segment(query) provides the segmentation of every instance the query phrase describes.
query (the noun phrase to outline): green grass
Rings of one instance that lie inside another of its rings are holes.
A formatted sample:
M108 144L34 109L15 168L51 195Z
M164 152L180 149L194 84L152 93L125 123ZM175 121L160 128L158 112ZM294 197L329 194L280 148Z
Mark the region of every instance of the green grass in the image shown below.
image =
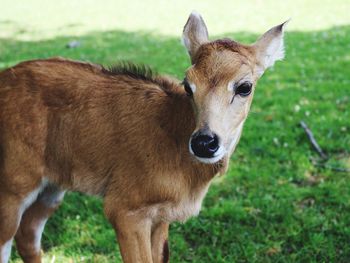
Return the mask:
M105 5L96 5L91 2L62 1L56 6L47 3L40 19L36 16L39 12L40 1L8 2L4 0L0 18L0 68L11 66L23 60L58 56L107 64L112 64L120 59L149 64L161 73L170 74L182 79L184 71L190 64L178 36L190 10L197 9L203 12L208 21L209 32L234 38L245 43L253 42L263 30L293 15L293 20L286 35L286 59L264 75L258 86L251 113L247 121L240 144L232 159L228 174L216 179L205 200L201 214L184 224L172 224L170 237L172 262L350 262L350 174L334 171L313 165L311 160L318 158L298 124L303 119L313 131L320 145L331 158L326 165L350 169L350 18L348 14L350 6L348 1L261 1L232 3L223 1L214 6L207 1L195 2L186 5L187 1L166 4L145 2L138 9L135 2L114 4L107 1ZM75 193L67 194L64 204L49 221L43 237L44 262L50 262L55 256L55 262L121 262L113 231L102 214L101 200ZM78 39L82 45L75 49L68 49L64 46L73 39ZM14 249L14 262L20 261ZM143 17L137 16L141 10L145 11ZM175 11L167 12L173 6Z

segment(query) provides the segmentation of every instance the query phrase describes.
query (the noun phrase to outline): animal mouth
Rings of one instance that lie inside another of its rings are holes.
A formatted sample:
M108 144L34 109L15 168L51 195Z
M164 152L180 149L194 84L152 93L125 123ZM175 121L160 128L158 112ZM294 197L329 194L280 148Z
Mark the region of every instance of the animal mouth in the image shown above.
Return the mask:
M206 164L213 164L219 162L224 156L226 152L225 147L223 146L219 146L217 150L213 156L209 157L204 157L196 155L193 151L191 145L191 139L189 145L189 150L192 155L199 161Z

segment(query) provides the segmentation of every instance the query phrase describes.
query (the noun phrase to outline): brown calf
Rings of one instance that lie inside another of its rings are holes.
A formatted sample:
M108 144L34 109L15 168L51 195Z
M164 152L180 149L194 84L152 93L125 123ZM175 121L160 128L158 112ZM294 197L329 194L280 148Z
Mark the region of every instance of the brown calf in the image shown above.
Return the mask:
M0 263L7 263L10 255L12 240L16 240L17 249L25 262L41 262L40 242L45 223L61 202L66 190L82 192L103 197L105 214L115 229L124 262L160 263L168 262L169 254L167 242L169 222L184 220L199 213L202 201L214 176L226 171L229 159L239 140L244 122L247 117L257 80L276 60L283 58L283 24L273 28L266 33L253 45L247 46L228 39L209 41L206 27L200 15L192 12L184 29L183 40L193 62L182 84L168 78L153 75L148 71L133 65L124 65L108 70L100 66L57 58L24 62L0 73Z

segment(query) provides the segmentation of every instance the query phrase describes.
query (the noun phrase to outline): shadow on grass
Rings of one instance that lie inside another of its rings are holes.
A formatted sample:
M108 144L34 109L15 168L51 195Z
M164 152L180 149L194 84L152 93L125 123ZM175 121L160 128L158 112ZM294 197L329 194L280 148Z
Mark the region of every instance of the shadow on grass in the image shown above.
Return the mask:
M231 168L223 183L216 182L210 190L200 217L184 225L173 224L171 241L173 262L274 262L278 261L289 262L332 261L343 262L350 258L350 249L348 245L350 238L349 218L350 208L350 190L349 175L339 174L313 167L309 159L316 156L310 148L302 130L297 125L302 118L308 123L325 151L336 156L331 160L338 163L339 152L348 158L349 154L350 136L349 88L350 84L350 25L317 32L286 32L286 61L279 63L262 78L255 96L255 101L238 149L233 158ZM181 79L190 61L178 38L163 37L145 32L132 32L113 31L109 32L95 32L79 37L68 36L37 42L0 39L0 68L5 68L24 60L57 56L109 65L119 60L127 60L148 64L159 72L174 75ZM60 252L79 262L82 256L95 262L103 262L120 261L113 231L103 216L101 200L74 193L68 194L62 207L47 224L43 240L44 251L54 254ZM245 43L253 43L258 36L242 32L225 35ZM65 47L72 40L80 41L81 46L71 49ZM316 181L312 184L307 181L314 177ZM102 256L95 261L96 254Z

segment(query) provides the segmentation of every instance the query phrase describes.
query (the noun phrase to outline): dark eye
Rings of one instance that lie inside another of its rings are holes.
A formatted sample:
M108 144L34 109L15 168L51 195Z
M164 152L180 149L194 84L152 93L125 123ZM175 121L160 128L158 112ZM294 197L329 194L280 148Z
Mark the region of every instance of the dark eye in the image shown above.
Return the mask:
M245 97L249 95L250 95L250 94L252 90L252 84L248 82L244 82L244 83L238 86L235 91L235 95L239 95L243 97Z
M193 94L193 92L187 80L185 78L182 83L184 86L184 88L188 96L192 96Z

